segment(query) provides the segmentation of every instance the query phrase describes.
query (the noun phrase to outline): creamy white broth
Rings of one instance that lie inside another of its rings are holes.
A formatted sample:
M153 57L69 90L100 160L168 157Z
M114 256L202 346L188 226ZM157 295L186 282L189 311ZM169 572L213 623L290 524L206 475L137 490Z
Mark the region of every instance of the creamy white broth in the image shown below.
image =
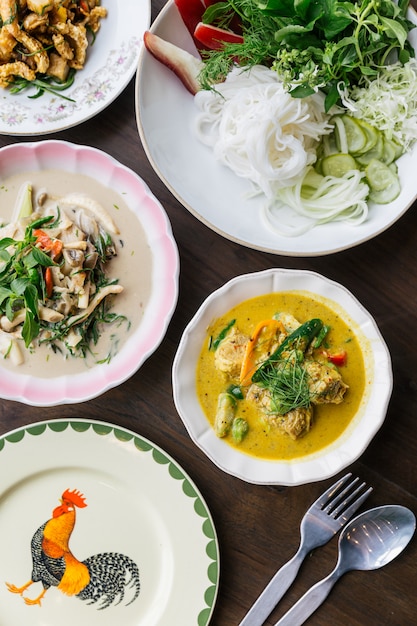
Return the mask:
M12 363L9 358L0 358L0 366L22 373L35 375L40 378L78 373L91 366L106 367L105 363L96 366L96 362L106 357L110 351L120 350L123 345L131 336L140 323L151 292L152 257L145 233L138 218L128 207L120 194L89 177L57 170L26 172L0 181L0 223L9 223L21 185L28 181L33 185L34 198L39 191L45 189L49 195L61 197L71 193L78 193L86 195L100 203L111 216L120 230L120 234L115 235L110 232L118 254L106 266L106 272L109 277L117 279L124 289L120 294L112 297L112 312L125 316L130 323L106 325L97 345L93 346L94 354L86 359L55 353L48 346L39 346L32 352L26 349L23 341L19 343L24 356L24 363L17 366Z

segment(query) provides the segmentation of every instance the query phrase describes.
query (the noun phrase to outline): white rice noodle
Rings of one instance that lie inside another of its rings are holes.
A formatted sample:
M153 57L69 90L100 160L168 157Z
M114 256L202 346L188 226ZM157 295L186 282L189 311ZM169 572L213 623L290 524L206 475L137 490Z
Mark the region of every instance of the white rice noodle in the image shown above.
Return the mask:
M302 99L293 98L285 90L276 73L264 66L256 66L250 69L234 68L223 84L216 85L216 91L201 91L196 94L195 101L200 111L197 118L196 133L202 142L212 147L216 158L239 176L249 180L270 199L276 197L278 190L297 184L303 177L308 167L315 162L317 144L323 134L329 133L331 129L324 111L322 94L318 94Z

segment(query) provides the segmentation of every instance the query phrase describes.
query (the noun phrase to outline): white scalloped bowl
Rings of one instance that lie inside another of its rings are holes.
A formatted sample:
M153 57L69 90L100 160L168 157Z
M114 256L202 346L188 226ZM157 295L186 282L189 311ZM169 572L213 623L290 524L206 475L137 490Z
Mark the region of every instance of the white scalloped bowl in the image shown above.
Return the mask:
M258 484L300 485L326 479L332 476L355 461L364 451L384 421L393 385L391 361L390 354L373 318L350 292L339 284L311 271L279 269L268 270L236 277L214 292L205 300L183 333L174 361L172 373L174 401L178 412L192 440L222 470L247 482ZM237 450L216 436L199 402L196 391L196 370L199 355L210 323L241 302L260 295L287 291L300 292L323 301L353 327L363 349L366 380L370 381L357 412L347 428L337 440L316 453L290 461L260 459Z
M152 262L151 292L140 323L116 356L107 364L97 365L78 374L48 378L37 377L19 373L18 367L12 371L3 367L0 360L0 398L17 401L34 406L50 406L62 404L83 402L99 395L119 385L131 377L157 348L165 335L168 325L176 306L178 295L179 260L177 248L166 212L145 183L138 175L104 152L91 147L78 145L63 141L48 140L38 142L13 144L0 149L0 166L3 179L18 173L53 169L88 176L119 193L130 211L134 213L140 222L149 245Z

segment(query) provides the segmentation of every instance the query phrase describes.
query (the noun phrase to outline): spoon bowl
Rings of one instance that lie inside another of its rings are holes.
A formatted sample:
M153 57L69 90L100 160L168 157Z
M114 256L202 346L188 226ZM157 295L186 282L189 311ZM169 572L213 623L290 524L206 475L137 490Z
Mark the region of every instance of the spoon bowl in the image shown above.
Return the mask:
M345 573L352 570L374 570L382 567L390 562L399 555L408 544L414 534L416 526L416 519L413 513L407 508L400 505L385 505L367 511L357 516L344 528L339 538L339 554L336 566L328 576L316 584L277 622L275 626L300 626L323 602L338 579Z
M399 555L409 542L415 532L416 520L414 515L408 508L398 505L385 505L365 512L359 515L346 526L339 538L339 558L336 568L339 574L352 570L372 570L377 569L387 564Z

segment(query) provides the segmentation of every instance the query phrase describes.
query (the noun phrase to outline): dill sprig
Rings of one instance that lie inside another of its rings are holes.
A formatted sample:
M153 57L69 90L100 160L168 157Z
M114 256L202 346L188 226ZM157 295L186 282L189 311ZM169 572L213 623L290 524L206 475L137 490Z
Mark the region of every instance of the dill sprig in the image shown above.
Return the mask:
M262 373L262 376L258 384L269 391L271 398L271 413L275 414L284 415L293 410L300 408L308 408L311 404L311 399L308 381L309 376L299 359L298 355L292 353L288 358L282 359L273 367Z
M222 28L228 28L233 18L233 12L240 17L245 39L242 44L225 43L223 50L210 50L201 52L205 64L199 77L203 89L213 88L213 84L220 82L224 79L238 60L239 66L250 68L257 64L271 66L277 55L280 45L275 39L275 33L282 25L280 20L259 11L257 2L253 0L229 0L229 2L214 3L205 13L204 20Z

